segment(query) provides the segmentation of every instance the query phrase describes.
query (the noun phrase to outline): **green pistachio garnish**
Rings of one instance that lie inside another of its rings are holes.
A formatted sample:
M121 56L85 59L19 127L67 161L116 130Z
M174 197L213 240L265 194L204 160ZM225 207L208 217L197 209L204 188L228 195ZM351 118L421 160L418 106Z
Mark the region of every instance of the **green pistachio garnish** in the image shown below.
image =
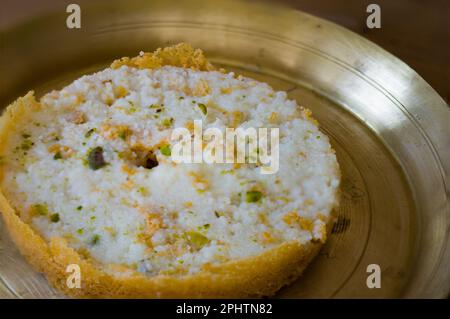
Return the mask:
M125 141L128 135L128 134L127 130L123 130L119 132L119 138Z
M199 103L198 106L204 115L208 114L207 113L207 108L203 103Z
M142 194L140 195L147 196L149 194L148 190L144 187L139 187L138 191L140 191L138 192Z
M96 245L100 240L100 236L97 234L96 234L92 236L91 241L90 240L91 245Z
M252 191L247 191L246 194L246 202L249 203L255 203L260 201L262 197L262 193L260 191L256 191L254 190Z
M96 128L92 128L86 132L85 137L85 138L89 138L96 130Z
M58 213L54 213L56 214L52 214L50 217L50 221L54 223L56 223L60 221L60 217Z
M54 160L57 160L62 159L62 155L61 152L58 151L53 157Z
M49 211L47 206L43 204L36 204L32 206L33 213L37 215L44 216L48 215Z
M171 127L173 123L174 119L172 118L166 118L162 120L161 124L166 127Z

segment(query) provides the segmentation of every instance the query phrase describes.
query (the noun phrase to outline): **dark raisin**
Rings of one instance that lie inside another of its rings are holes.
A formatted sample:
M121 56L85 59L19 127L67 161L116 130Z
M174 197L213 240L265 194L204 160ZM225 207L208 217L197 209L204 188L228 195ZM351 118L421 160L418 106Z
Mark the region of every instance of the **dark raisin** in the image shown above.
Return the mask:
M101 168L107 165L107 164L104 159L103 154L103 148L101 147L95 147L89 152L88 157L88 164L91 169L96 170Z
M125 151L119 154L119 157L127 162L132 165L139 167L143 167L147 169L151 169L155 167L159 164L157 159L152 149L141 147L134 147L127 151Z
M148 169L151 169L155 167L159 164L156 157L153 153L149 152L147 156L144 167Z

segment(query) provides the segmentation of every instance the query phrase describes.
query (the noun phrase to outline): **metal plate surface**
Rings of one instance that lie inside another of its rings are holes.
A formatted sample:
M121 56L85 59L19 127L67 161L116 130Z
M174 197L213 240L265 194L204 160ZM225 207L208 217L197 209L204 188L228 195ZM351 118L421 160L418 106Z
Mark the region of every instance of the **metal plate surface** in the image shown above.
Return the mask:
M309 15L273 5L233 1L80 1L82 12L82 29L69 31L65 24L66 14L63 10L37 17L33 20L2 32L0 103L4 106L33 88L38 96L50 90L60 88L81 75L101 69L114 59L125 55L133 56L142 50L147 51L183 41L203 49L212 62L227 69L267 82L276 89L287 91L290 97L312 110L323 131L330 137L342 170L341 205L336 213L337 219L326 245L301 278L278 293L280 298L383 297L446 297L450 288L450 109L432 88L407 65L370 42L339 26ZM33 270L19 254L0 222L0 297L13 298L63 297L47 285L44 277ZM371 263L381 266L382 284L380 289L369 289L366 284L367 268Z

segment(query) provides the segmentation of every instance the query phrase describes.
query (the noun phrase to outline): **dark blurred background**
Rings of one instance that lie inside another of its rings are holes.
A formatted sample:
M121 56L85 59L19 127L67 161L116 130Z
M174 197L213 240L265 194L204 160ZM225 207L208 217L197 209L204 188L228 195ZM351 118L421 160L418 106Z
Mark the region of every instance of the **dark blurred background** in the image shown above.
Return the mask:
M296 9L304 11L335 22L353 31L374 42L401 59L414 69L449 103L450 99L450 0L378 0L374 1L356 0L274 0L270 1ZM60 6L63 11L68 3L77 3L77 0L2 0L0 12L0 29L4 29L32 16ZM370 3L377 3L381 8L381 29L367 29L366 24L367 15L366 8Z
M314 1L300 0L280 0L278 2L332 21L346 27L379 45L405 62L419 73L449 104L450 98L450 0L374 0L370 1L360 0L318 0ZM365 8L372 3L378 4L381 8L381 29L368 29L366 25L366 19L368 15Z

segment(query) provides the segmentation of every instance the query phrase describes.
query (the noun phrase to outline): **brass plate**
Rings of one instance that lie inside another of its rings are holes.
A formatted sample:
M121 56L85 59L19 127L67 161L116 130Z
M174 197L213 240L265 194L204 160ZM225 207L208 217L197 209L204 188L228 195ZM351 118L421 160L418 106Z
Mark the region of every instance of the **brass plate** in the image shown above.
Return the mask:
M342 172L342 198L337 221L325 247L299 280L279 292L278 297L286 298L309 297L446 297L450 288L450 214L449 192L450 156L450 109L431 87L405 64L372 43L336 25L309 15L280 7L254 3L229 1L113 1L103 3L99 1L78 1L82 9L82 29L70 30L65 27L66 14L64 8L2 32L0 104L4 106L30 89L35 89L38 95L63 86L80 75L100 69L115 58L183 41L205 50L212 61L226 68L267 82L277 89L287 91L290 97L311 109L335 147ZM0 297L23 298L63 297L48 286L44 277L33 270L20 255L0 223ZM368 264L378 264L381 268L381 289L369 289L366 284Z

